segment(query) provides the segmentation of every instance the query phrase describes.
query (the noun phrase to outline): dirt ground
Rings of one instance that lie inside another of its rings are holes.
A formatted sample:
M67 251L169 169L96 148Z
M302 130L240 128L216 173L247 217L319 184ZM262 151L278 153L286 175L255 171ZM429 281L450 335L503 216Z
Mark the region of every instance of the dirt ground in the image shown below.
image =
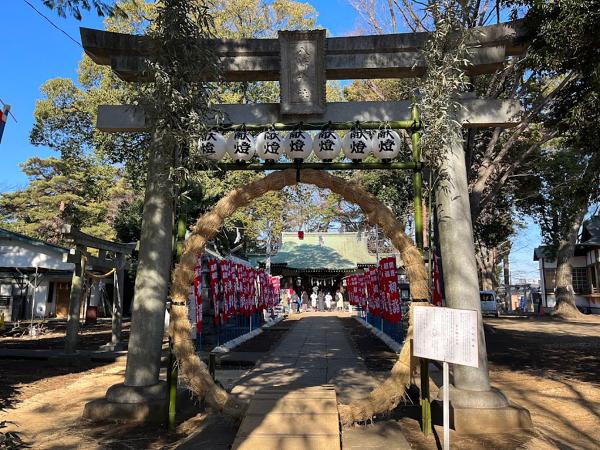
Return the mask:
M159 449L179 447L193 431L205 428L208 434L213 434L213 430L234 437L238 424L216 414L207 414L200 404L192 413L178 415L178 425L175 433L167 433L164 426L147 426L132 424L93 424L81 419L83 406L89 401L103 396L110 386L123 381L126 363L122 359L117 362L101 362L75 358L26 359L0 358L0 421L7 420L13 422L3 432L11 430L19 432L22 439L36 449ZM290 323L283 322L267 330L256 338L241 345L229 354L236 362L223 365L228 369L216 374L227 389L244 373L245 369L253 367L254 360L271 349L291 327ZM0 348L36 350L55 349L60 352L64 345L64 323L50 323L49 332L36 339L0 337ZM110 339L110 322L105 322L82 329L79 349L95 350ZM129 326L127 322L124 334L128 338ZM161 377L166 378L165 367Z
M535 428L534 434L509 434L500 436L470 437L452 435L453 447L464 449L496 448L501 449L598 449L600 440L600 322L565 322L547 319L500 318L486 320L486 334L492 384L500 389L514 402L530 410ZM0 363L0 394L5 411L0 414L0 420L12 420L26 441L38 449L104 448L108 449L177 448L190 432L206 426L217 426L221 433L235 433L236 424L203 412L193 417L181 417L176 433L169 434L159 427L124 425L93 425L80 420L84 402L102 396L110 385L122 381L124 362L66 363L60 360L18 360L1 358ZM383 378L396 356L353 319L343 319L352 340L374 376ZM442 432L436 427L436 436L425 439L419 429L418 407L406 406L376 421L397 421L413 448L429 449L438 447ZM241 355L256 355L267 351L286 331L285 327L279 327L259 340L250 341L236 350ZM89 331L89 348L106 341L107 329L100 326L95 332ZM60 336L48 336L40 340L44 348L60 348ZM18 340L0 339L0 347L7 343L13 348L20 346ZM23 341L23 345L32 345L30 341Z
M46 330L43 334L34 338L25 337L13 337L5 335L0 335L0 348L38 349L43 350L49 349L62 350L65 343L66 321L53 321L47 321L44 326ZM110 341L111 337L111 322L107 319L100 319L97 324L83 325L80 329L78 345L78 349L83 350L97 350L99 346L103 345ZM123 321L122 336L122 341L127 342L129 335L130 324L128 320ZM27 327L28 324L21 323L21 327Z
M535 429L531 434L514 433L481 437L475 436L468 437L451 434L451 439L455 448L466 449L494 448L503 449L600 449L600 320L573 321L568 322L547 318L513 318L485 319L486 340L488 351L491 384L503 391L512 402L529 409ZM434 448L444 436L441 427L436 427L434 438L424 439L416 420L405 417L401 421L406 436L415 448L424 449ZM432 397L436 396L436 390L432 388Z

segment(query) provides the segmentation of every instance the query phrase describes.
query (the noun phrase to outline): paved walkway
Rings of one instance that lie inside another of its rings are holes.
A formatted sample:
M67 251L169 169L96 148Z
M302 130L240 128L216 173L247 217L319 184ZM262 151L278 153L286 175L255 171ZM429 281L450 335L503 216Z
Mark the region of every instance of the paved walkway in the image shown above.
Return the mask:
M337 315L330 313L305 313L291 316L288 320L296 320L297 322L274 349L251 371L241 379L232 392L244 398L249 398L261 389L285 386L296 389L301 387L318 386L325 384L335 384L339 395L345 396L344 387L352 385L356 391L357 384L361 385L370 380L365 366L354 350ZM356 395L363 396L360 390Z
M364 362L356 353L336 313L304 313L291 316L289 320L298 321L284 337L277 347L251 371L243 377L232 391L243 398L251 398L250 408L240 427L233 448L246 449L339 449L342 444L344 448L360 448L370 440L364 433L349 432L350 441L341 438L336 404L365 396L377 382L368 375ZM398 447L390 446L390 441L386 439L382 446L369 444L368 448L409 448L401 433L402 445Z

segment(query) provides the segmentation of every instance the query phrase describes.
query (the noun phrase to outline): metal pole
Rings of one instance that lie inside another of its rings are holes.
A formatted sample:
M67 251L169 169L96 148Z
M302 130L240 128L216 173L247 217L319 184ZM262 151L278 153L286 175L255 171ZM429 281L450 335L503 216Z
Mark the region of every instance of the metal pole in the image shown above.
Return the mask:
M443 446L444 450L450 450L450 437L449 414L449 366L448 362L444 361L443 364L443 418L444 438L444 442Z

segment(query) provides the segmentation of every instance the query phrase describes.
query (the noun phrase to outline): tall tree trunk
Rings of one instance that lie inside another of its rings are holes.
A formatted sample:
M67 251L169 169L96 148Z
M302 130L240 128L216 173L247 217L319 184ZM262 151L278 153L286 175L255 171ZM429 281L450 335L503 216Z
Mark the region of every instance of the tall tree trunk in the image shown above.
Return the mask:
M569 232L567 236L559 242L559 246L557 254L556 287L556 307L555 314L564 318L577 318L583 316L576 306L575 296L572 281L572 271L571 258L573 257L579 229L587 211L587 202L581 208L572 218L569 228Z
M496 270L497 264L497 252L495 248L489 248L480 244L476 246L476 257L481 290L494 290L498 285Z

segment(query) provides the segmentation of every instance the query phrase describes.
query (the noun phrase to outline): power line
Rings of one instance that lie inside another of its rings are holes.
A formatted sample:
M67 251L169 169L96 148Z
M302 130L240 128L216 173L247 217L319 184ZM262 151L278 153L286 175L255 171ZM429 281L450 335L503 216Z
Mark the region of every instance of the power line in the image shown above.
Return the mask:
M54 22L45 15L40 11L32 4L27 0L23 0L26 4L30 6L36 13L42 17L56 29L65 35L72 41L77 45L80 47L82 47L81 43L75 39L65 31L54 23Z

